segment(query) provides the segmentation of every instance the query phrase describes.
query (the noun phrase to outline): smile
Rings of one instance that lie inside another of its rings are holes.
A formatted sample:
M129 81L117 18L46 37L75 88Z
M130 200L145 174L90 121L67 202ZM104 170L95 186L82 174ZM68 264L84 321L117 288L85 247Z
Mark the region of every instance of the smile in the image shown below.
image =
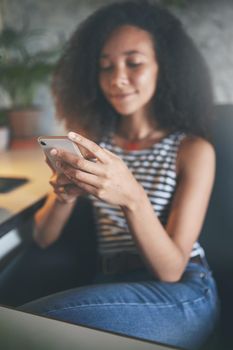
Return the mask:
M128 98L136 94L134 93L122 93L124 94L120 94L110 95L110 98L116 100L123 100Z

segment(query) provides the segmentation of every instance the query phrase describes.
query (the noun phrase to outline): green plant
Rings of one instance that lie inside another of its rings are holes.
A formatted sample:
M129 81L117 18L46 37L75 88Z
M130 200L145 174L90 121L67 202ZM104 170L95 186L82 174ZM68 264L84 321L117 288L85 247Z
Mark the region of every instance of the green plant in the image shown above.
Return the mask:
M33 105L36 91L39 85L47 82L53 70L55 62L60 52L60 48L52 49L54 50L34 51L30 50L30 44L41 35L41 32L36 30L32 31L25 27L20 30L16 30L9 27L5 27L0 34L0 85L4 92L8 94L12 108L24 108Z

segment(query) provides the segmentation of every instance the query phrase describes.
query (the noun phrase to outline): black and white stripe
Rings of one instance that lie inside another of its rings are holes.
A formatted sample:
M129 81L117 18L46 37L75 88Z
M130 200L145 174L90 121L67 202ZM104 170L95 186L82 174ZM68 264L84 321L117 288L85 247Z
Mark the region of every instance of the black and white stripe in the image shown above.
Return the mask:
M126 151L113 144L110 137L100 143L101 147L106 148L121 158L126 164L135 177L142 185L148 196L156 214L164 226L166 224L172 200L176 187L177 182L176 165L177 152L181 141L186 135L180 132L176 132L169 135L148 149L132 151ZM93 197L92 198L95 210L98 228L98 246L100 254L107 254L125 251L130 252L136 252L137 249L130 233L124 216L121 210L118 206L112 206ZM193 247L191 257L198 255L204 256L204 251L197 241Z

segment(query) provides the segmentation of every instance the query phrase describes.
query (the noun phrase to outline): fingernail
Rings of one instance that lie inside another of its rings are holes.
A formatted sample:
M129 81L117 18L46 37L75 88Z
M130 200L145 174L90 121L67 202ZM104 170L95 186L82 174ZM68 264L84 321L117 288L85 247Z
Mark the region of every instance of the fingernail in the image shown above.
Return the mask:
M53 156L57 154L57 150L56 149L52 149L50 152L51 155Z
M76 133L72 132L69 132L68 135L69 138L73 140L78 140L79 138L79 137Z
M65 190L64 186L60 186L58 189L60 193L64 193L65 191Z

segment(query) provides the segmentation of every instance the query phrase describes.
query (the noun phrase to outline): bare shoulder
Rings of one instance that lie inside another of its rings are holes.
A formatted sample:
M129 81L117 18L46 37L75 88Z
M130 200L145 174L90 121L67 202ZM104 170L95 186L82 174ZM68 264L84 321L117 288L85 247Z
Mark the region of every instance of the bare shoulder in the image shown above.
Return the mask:
M215 153L214 146L210 142L205 139L201 137L193 136L186 136L182 141L179 150L177 160L177 168L178 172L188 170L192 171L195 168L208 169L213 171L215 167Z

